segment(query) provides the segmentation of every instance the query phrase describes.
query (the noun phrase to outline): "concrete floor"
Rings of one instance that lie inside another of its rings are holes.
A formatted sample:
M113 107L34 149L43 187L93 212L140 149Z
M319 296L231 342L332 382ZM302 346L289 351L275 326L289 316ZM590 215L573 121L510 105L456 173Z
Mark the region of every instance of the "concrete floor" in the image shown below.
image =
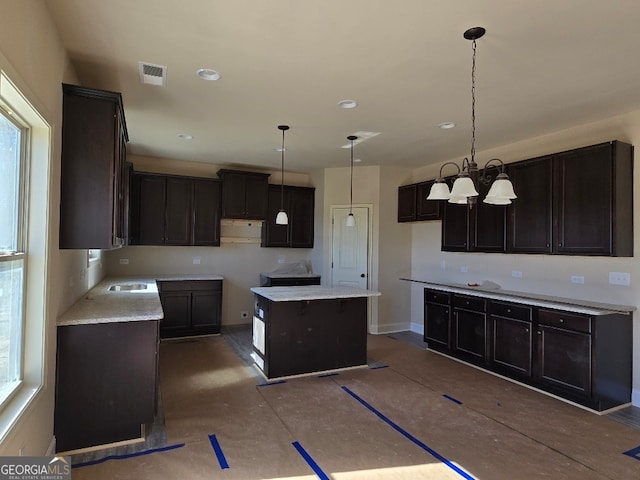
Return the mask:
M397 336L369 336L368 354L371 367L345 371L329 376L316 375L279 382L266 382L239 354L251 336L237 331L235 342L223 336L207 337L197 341L162 343L160 355L160 382L165 422L166 445L72 469L74 479L163 479L167 478L210 479L451 479L640 479L640 430L592 413L426 350L419 341L411 343Z

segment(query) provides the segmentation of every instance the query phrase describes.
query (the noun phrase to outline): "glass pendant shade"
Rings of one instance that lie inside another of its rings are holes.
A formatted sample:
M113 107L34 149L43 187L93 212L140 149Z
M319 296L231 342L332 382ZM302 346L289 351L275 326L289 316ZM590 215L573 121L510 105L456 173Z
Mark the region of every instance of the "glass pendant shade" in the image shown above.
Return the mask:
M504 173L500 173L495 180L492 185L487 195L488 198L501 197L509 199L513 199L517 198L515 193L511 182L508 177L508 175Z
M448 203L459 204L467 204L468 202L468 197L461 195L455 195L451 194L448 200Z
M428 197L427 195L427 200L449 200L450 194L449 187L443 179L439 178L434 183L431 188Z
M483 201L483 203L494 205L508 205L512 203L511 200L505 197L491 197L487 196Z
M451 196L458 197L462 196L467 197L471 197L479 195L474 185L473 181L466 172L459 175L455 181L452 187Z
M346 220L346 225L347 227L351 227L355 226L355 218L353 214L354 213L349 213Z
M287 225L288 223L288 217L285 211L284 210L280 210L276 217L276 224L281 225Z

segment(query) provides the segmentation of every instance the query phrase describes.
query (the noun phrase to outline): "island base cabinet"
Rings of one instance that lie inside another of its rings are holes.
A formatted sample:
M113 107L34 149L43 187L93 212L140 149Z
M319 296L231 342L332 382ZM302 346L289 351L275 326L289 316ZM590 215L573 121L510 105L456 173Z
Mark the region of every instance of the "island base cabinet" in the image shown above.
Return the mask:
M259 355L262 370L267 378L274 378L318 372L349 367L366 365L367 305L367 298L351 298L323 299L307 301L274 302L256 295L256 321L264 323L264 351L254 348L254 355Z
M140 438L142 425L153 421L156 409L158 332L158 321L126 322L76 325L58 327L56 395L54 425L57 452L66 452Z

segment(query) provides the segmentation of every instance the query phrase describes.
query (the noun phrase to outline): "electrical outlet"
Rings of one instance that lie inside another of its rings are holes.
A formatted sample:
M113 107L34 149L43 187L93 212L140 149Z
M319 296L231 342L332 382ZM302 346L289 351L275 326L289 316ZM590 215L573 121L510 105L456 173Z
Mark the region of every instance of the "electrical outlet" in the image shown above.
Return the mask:
M284 264L286 262L286 258L285 255L278 255L277 262L279 264Z
M125 258L121 258L120 260L119 258L119 264L122 265L128 265L129 263L129 259Z
M248 316L248 312L246 311L241 311L240 314L241 318L247 318Z
M446 268L446 262L443 258L440 262L440 268L443 270L447 269Z
M512 270L512 277L515 278L522 278L523 274L523 272L522 271Z
M200 265L201 263L201 257L197 256L199 257L193 257L192 261L194 265Z
M609 272L609 284L615 285L619 285L630 286L630 273L626 272Z
M572 275L571 278L571 283L576 284L584 284L585 282L584 276Z
M461 266L460 270L462 274L463 273L468 273L469 269L469 267L467 266Z

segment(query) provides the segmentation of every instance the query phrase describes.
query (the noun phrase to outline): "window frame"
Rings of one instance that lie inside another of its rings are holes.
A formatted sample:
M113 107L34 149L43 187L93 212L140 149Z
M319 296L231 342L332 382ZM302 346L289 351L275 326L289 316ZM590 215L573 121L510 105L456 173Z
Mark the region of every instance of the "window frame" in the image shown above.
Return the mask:
M10 123L20 131L19 154L17 174L19 178L17 184L17 218L15 246L15 251L0 251L0 263L21 262L22 275L19 295L20 299L19 340L20 344L17 356L17 380L11 385L0 389L0 410L4 409L12 400L23 385L24 375L25 335L26 313L28 258L27 245L28 229L28 196L29 154L29 147L31 139L30 128L27 122L23 119L0 97L0 114Z

